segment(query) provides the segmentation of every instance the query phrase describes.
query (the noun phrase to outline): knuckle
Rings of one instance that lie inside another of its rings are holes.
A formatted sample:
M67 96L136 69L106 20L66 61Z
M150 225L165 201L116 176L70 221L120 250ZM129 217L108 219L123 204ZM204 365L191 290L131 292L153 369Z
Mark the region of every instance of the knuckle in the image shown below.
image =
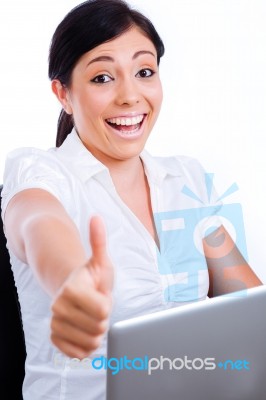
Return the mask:
M57 331L56 330L56 323L54 318L52 318L51 321L50 326L52 334L51 336L53 336L53 332Z
M52 305L51 309L53 316L53 318L57 317L65 319L63 318L65 318L69 315L68 308L65 303L59 300L58 300Z
M110 311L110 306L108 302L106 301L99 305L98 310L98 315L99 319L104 320L108 318Z
M101 344L102 336L98 336L100 335L96 336L95 336L91 338L90 343L89 350L93 350L93 351L99 348L100 344Z
M60 310L60 306L58 301L56 301L52 304L51 309L51 310L54 315L59 314Z
M60 334L62 330L60 323L60 321L56 318L53 317L51 320L50 325L51 333L54 335L60 335Z
M53 344L60 349L60 341L58 337L52 332L50 336L50 339Z
M71 298L75 297L75 292L76 292L72 285L71 284L67 282L62 289L61 296L66 299L68 300L69 299L73 299Z
M96 327L96 332L99 334L104 334L106 332L108 324L107 325L107 320L102 320L104 321L101 321L97 323L95 329Z

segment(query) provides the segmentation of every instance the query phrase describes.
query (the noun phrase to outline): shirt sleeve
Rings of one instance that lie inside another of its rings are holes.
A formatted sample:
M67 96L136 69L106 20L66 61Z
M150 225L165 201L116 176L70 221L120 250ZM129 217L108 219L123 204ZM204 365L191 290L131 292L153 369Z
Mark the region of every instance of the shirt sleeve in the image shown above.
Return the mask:
M57 158L54 151L48 151L31 148L21 148L13 151L8 154L5 165L2 195L2 217L3 217L7 206L10 200L14 195L23 190L33 188L38 188L43 189L49 192L54 196L62 203L67 191L67 182L66 175L64 172L64 167Z

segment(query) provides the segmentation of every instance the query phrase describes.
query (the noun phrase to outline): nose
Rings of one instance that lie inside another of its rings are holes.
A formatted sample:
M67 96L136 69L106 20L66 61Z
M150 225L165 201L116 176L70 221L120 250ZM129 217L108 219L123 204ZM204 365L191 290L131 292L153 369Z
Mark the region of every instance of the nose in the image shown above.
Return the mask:
M130 78L132 77L124 77L119 80L116 90L116 103L121 106L126 105L130 106L139 103L140 101L141 96L137 82L135 81L136 77Z

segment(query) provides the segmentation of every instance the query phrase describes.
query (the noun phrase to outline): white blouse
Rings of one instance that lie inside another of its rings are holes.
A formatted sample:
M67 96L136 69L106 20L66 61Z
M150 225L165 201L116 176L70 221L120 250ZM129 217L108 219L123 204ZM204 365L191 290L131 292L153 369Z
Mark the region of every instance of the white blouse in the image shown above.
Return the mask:
M107 168L96 159L92 155L83 145L74 129L61 147L46 151L33 148L24 148L15 150L8 155L5 168L2 207L2 218L10 199L19 191L29 188L42 188L53 194L62 204L78 228L88 257L91 253L88 237L88 222L93 214L101 215L105 221L108 239L108 251L115 269L115 280L113 292L113 308L110 320L110 325L117 321L185 304L189 302L205 299L208 292L209 280L206 262L202 247L202 238L211 227L220 225L218 219L215 215L220 206L214 202L210 202L203 167L194 159L182 156L161 158L153 157L144 151L141 156L149 184L154 218L160 244L160 252L149 233L139 220L123 202L117 193ZM51 300L35 277L31 268L22 262L10 251L13 272L18 291L26 342L27 356L25 368L26 372L23 388L23 400L35 400L41 397L47 400L103 400L105 396L105 385L106 371L93 369L88 363L75 362L61 353L50 341L50 312ZM102 345L90 358L106 354L106 335Z

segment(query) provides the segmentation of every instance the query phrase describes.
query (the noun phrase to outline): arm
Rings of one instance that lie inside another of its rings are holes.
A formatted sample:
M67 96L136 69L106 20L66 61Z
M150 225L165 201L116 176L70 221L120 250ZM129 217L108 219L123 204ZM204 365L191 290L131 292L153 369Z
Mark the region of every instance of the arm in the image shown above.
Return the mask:
M205 238L203 242L204 251L208 266L210 281L209 297L212 297L233 292L258 286L262 284L262 283L240 253L233 240L223 226L222 226Z
M31 267L43 287L53 297L51 327L52 331L51 338L55 345L69 356L82 358L98 347L103 334L107 328L107 321L111 305L110 295L112 283L112 267L107 255L104 229L101 220L95 217L91 220L90 231L90 238L92 249L92 258L88 260L81 242L78 230L58 200L46 191L39 189L30 189L21 192L12 198L5 213L5 229L9 245L16 256Z

